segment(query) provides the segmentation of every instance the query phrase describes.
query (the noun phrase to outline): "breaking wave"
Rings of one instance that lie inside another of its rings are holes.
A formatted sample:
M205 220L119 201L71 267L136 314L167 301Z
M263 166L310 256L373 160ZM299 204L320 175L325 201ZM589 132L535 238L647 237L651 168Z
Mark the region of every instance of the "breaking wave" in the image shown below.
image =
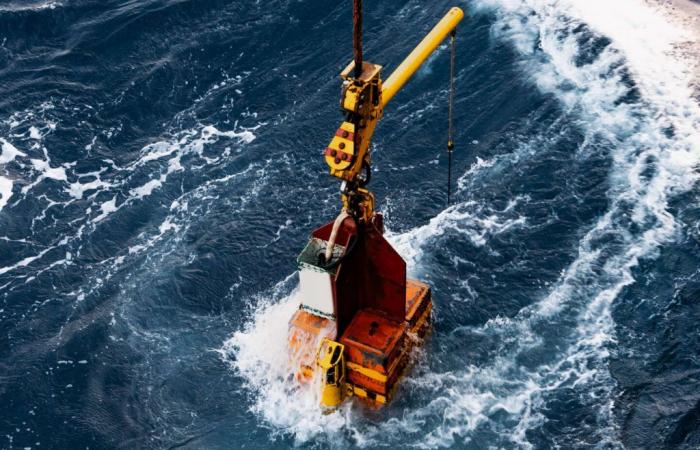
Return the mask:
M0 13L7 12L11 13L14 12L37 11L48 10L53 10L64 5L60 2L54 1L24 1L22 2L9 2L3 5L0 5Z
M380 421L358 406L346 405L334 414L321 415L310 392L300 392L287 380L285 324L297 305L294 275L255 301L248 324L225 342L220 352L251 389L251 409L281 434L291 434L299 443L321 438L334 445L438 447L467 443L534 448L530 436L547 424L547 406L563 397L594 412L592 421L580 423L586 431L556 436L554 446L621 448L618 426L613 417L617 388L607 365L616 335L610 307L621 292L635 282L635 269L643 258L655 258L660 247L676 239L682 227L669 209L673 198L692 189L697 181L696 167L700 161L700 108L692 99L689 69L672 55L673 45L684 38L683 31L665 24L644 3L634 0L577 2L562 0L479 0L471 12L496 16L490 33L495 40L508 42L517 53L521 69L542 93L556 97L563 113L584 135L578 151L585 154L595 144L606 151L610 162L606 212L582 232L574 259L551 286L513 316L495 316L481 324L460 326L437 336L427 352L401 388L397 404L386 408ZM391 240L408 262L410 271L421 276L428 270L421 262L428 255L456 239L487 247L493 238L527 227L530 219L516 205L528 203L528 196L513 198L506 208L494 209L469 196L466 188L472 175L496 182L505 156L488 161L480 160L460 179L461 201L414 230L391 234ZM443 351L466 334L493 343L492 350L478 362L464 361L460 369L441 370L441 360L453 357ZM440 298L436 300L436 322L442 321ZM453 254L458 258L469 259L468 254Z

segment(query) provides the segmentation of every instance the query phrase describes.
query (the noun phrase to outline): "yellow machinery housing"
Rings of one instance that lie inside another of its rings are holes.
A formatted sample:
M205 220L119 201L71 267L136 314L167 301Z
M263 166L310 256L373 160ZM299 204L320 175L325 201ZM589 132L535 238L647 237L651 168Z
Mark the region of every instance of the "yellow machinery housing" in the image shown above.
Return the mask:
M321 393L320 402L322 407L333 408L339 405L345 398L346 385L344 351L344 345L326 338L321 343L318 351L317 360L317 365L320 371L321 380Z

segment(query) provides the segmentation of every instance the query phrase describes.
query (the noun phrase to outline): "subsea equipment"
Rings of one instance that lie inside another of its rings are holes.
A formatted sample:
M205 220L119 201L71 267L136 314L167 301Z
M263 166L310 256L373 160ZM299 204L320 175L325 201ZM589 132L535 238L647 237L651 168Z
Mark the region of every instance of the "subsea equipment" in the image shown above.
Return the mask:
M422 342L431 325L432 300L430 287L421 281L407 279L405 262L385 238L382 214L375 210L375 197L367 188L371 175L371 138L386 105L444 40L450 37L451 51L449 132L447 146L451 158L452 147L452 102L454 89L455 29L465 14L458 6L450 10L386 80L382 80L382 66L362 60L362 7L361 0L354 0L354 58L340 74L342 80L341 107L344 118L324 152L324 158L332 176L339 178L341 207L337 218L313 231L307 244L298 258L301 303L289 323L289 349L297 380L317 380L321 407L334 408L353 395L375 406L387 403L408 366L411 350Z

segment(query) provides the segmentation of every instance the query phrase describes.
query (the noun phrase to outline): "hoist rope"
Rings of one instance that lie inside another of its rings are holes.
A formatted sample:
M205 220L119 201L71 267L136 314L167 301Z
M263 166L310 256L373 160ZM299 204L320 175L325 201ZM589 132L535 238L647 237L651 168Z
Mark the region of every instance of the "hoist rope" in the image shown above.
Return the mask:
M453 30L450 34L450 92L447 113L447 206L449 206L452 195L452 150L456 147L453 138L452 140L453 131L452 124L455 94L455 59L457 51L456 39L457 37L457 32Z
M452 152L454 148L453 133L453 111L455 88L455 69L456 47L456 31L452 30L450 37L450 43L451 47L450 52L450 70L448 110L448 132L447 141L448 163L447 196L447 205L449 206L451 199L451 190L452 156Z
M362 0L354 0L353 5L353 45L354 61L355 65L354 70L354 77L359 78L363 71L362 35Z

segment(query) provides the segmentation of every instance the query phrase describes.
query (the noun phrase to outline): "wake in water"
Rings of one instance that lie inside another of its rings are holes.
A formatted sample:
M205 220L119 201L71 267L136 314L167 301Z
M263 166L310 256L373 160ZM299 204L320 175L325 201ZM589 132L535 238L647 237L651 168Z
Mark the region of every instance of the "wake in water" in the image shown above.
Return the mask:
M0 5L0 13L4 12L8 12L10 13L14 12L37 11L46 10L44 9L52 10L58 8L62 6L62 2L52 1L23 1L21 2L8 2L4 5Z
M542 93L558 98L564 119L575 123L583 137L576 154L605 150L609 165L606 212L582 232L575 257L551 286L514 316L496 316L479 325L463 325L434 337L436 341L400 389L398 402L375 416L349 404L329 416L321 414L312 396L289 385L286 361L286 324L298 304L294 290L295 274L279 285L272 294L257 299L248 324L226 342L220 352L250 388L252 409L279 433L292 434L299 443L322 438L328 443L379 446L408 445L429 448L464 443L534 448L532 441L552 418L547 414L554 404L574 404L591 412L578 429L554 435L552 444L566 448L590 447L621 448L619 425L615 418L616 385L607 365L616 340L611 308L621 291L635 282L635 269L643 258L655 258L660 247L676 239L682 226L668 209L673 198L692 189L697 181L696 167L700 161L700 107L692 100L687 67L672 57L673 44L685 38L682 31L669 26L636 0L576 2L572 0L482 0L470 5L472 14L488 14L496 18L491 28L492 39L509 42L517 53L521 68ZM421 261L455 237L485 248L502 233L515 233L531 221L516 208L531 201L528 196L515 197L504 209L485 206L465 192L471 177L479 176L480 182L497 183L510 158L537 158L539 151L521 153L517 151L479 162L460 179L462 201L439 214L426 225L391 236L396 249L408 259L410 271L422 273L428 270ZM442 370L440 360L453 357L443 350L459 346L460 332L494 343L477 363L466 359L459 370ZM436 328L447 319L440 315L448 298L436 298ZM452 256L469 261L468 253Z
M0 275L14 272L14 278L2 287L11 292L20 281L31 280L57 265L72 266L75 258L81 258L85 245L84 238L94 232L100 224L122 209L127 209L160 189L175 174L188 170L197 171L204 167L218 165L231 155L231 146L219 156L209 155L204 149L220 139L228 139L235 145L250 144L255 138L254 131L264 124L245 129L221 131L210 125L180 132L169 140L163 140L144 146L135 160L121 165L112 160L103 161L96 170L88 170L90 164L83 161L59 164L51 161L44 139L56 130L56 123L44 116L55 107L48 102L37 112L26 112L13 114L4 124L15 143L20 141L27 150L21 151L10 141L0 137L0 163L4 164L4 176L0 176L0 209L17 206L21 202L32 203L42 211L31 220L30 231L44 235L61 226L52 216L56 210L68 211L77 210L88 200L91 205L84 210L84 214L71 222L76 231L53 242L22 242L15 254L26 254L24 258L0 268ZM178 228L177 217L187 213L189 199L214 185L227 182L239 175L239 173L208 182L192 192L185 193L170 204L169 212L153 235L141 235L142 241L127 248L127 253L100 263L109 267L108 271L113 272L122 267L126 256L140 253L169 232ZM50 198L39 188L48 180L61 186L60 192ZM41 267L36 271L20 272L30 265ZM14 183L22 185L18 195L13 196ZM38 120L43 121L43 126L28 126ZM96 138L84 150L91 152ZM92 290L102 284L99 279L91 286ZM85 296L84 292L75 295Z

